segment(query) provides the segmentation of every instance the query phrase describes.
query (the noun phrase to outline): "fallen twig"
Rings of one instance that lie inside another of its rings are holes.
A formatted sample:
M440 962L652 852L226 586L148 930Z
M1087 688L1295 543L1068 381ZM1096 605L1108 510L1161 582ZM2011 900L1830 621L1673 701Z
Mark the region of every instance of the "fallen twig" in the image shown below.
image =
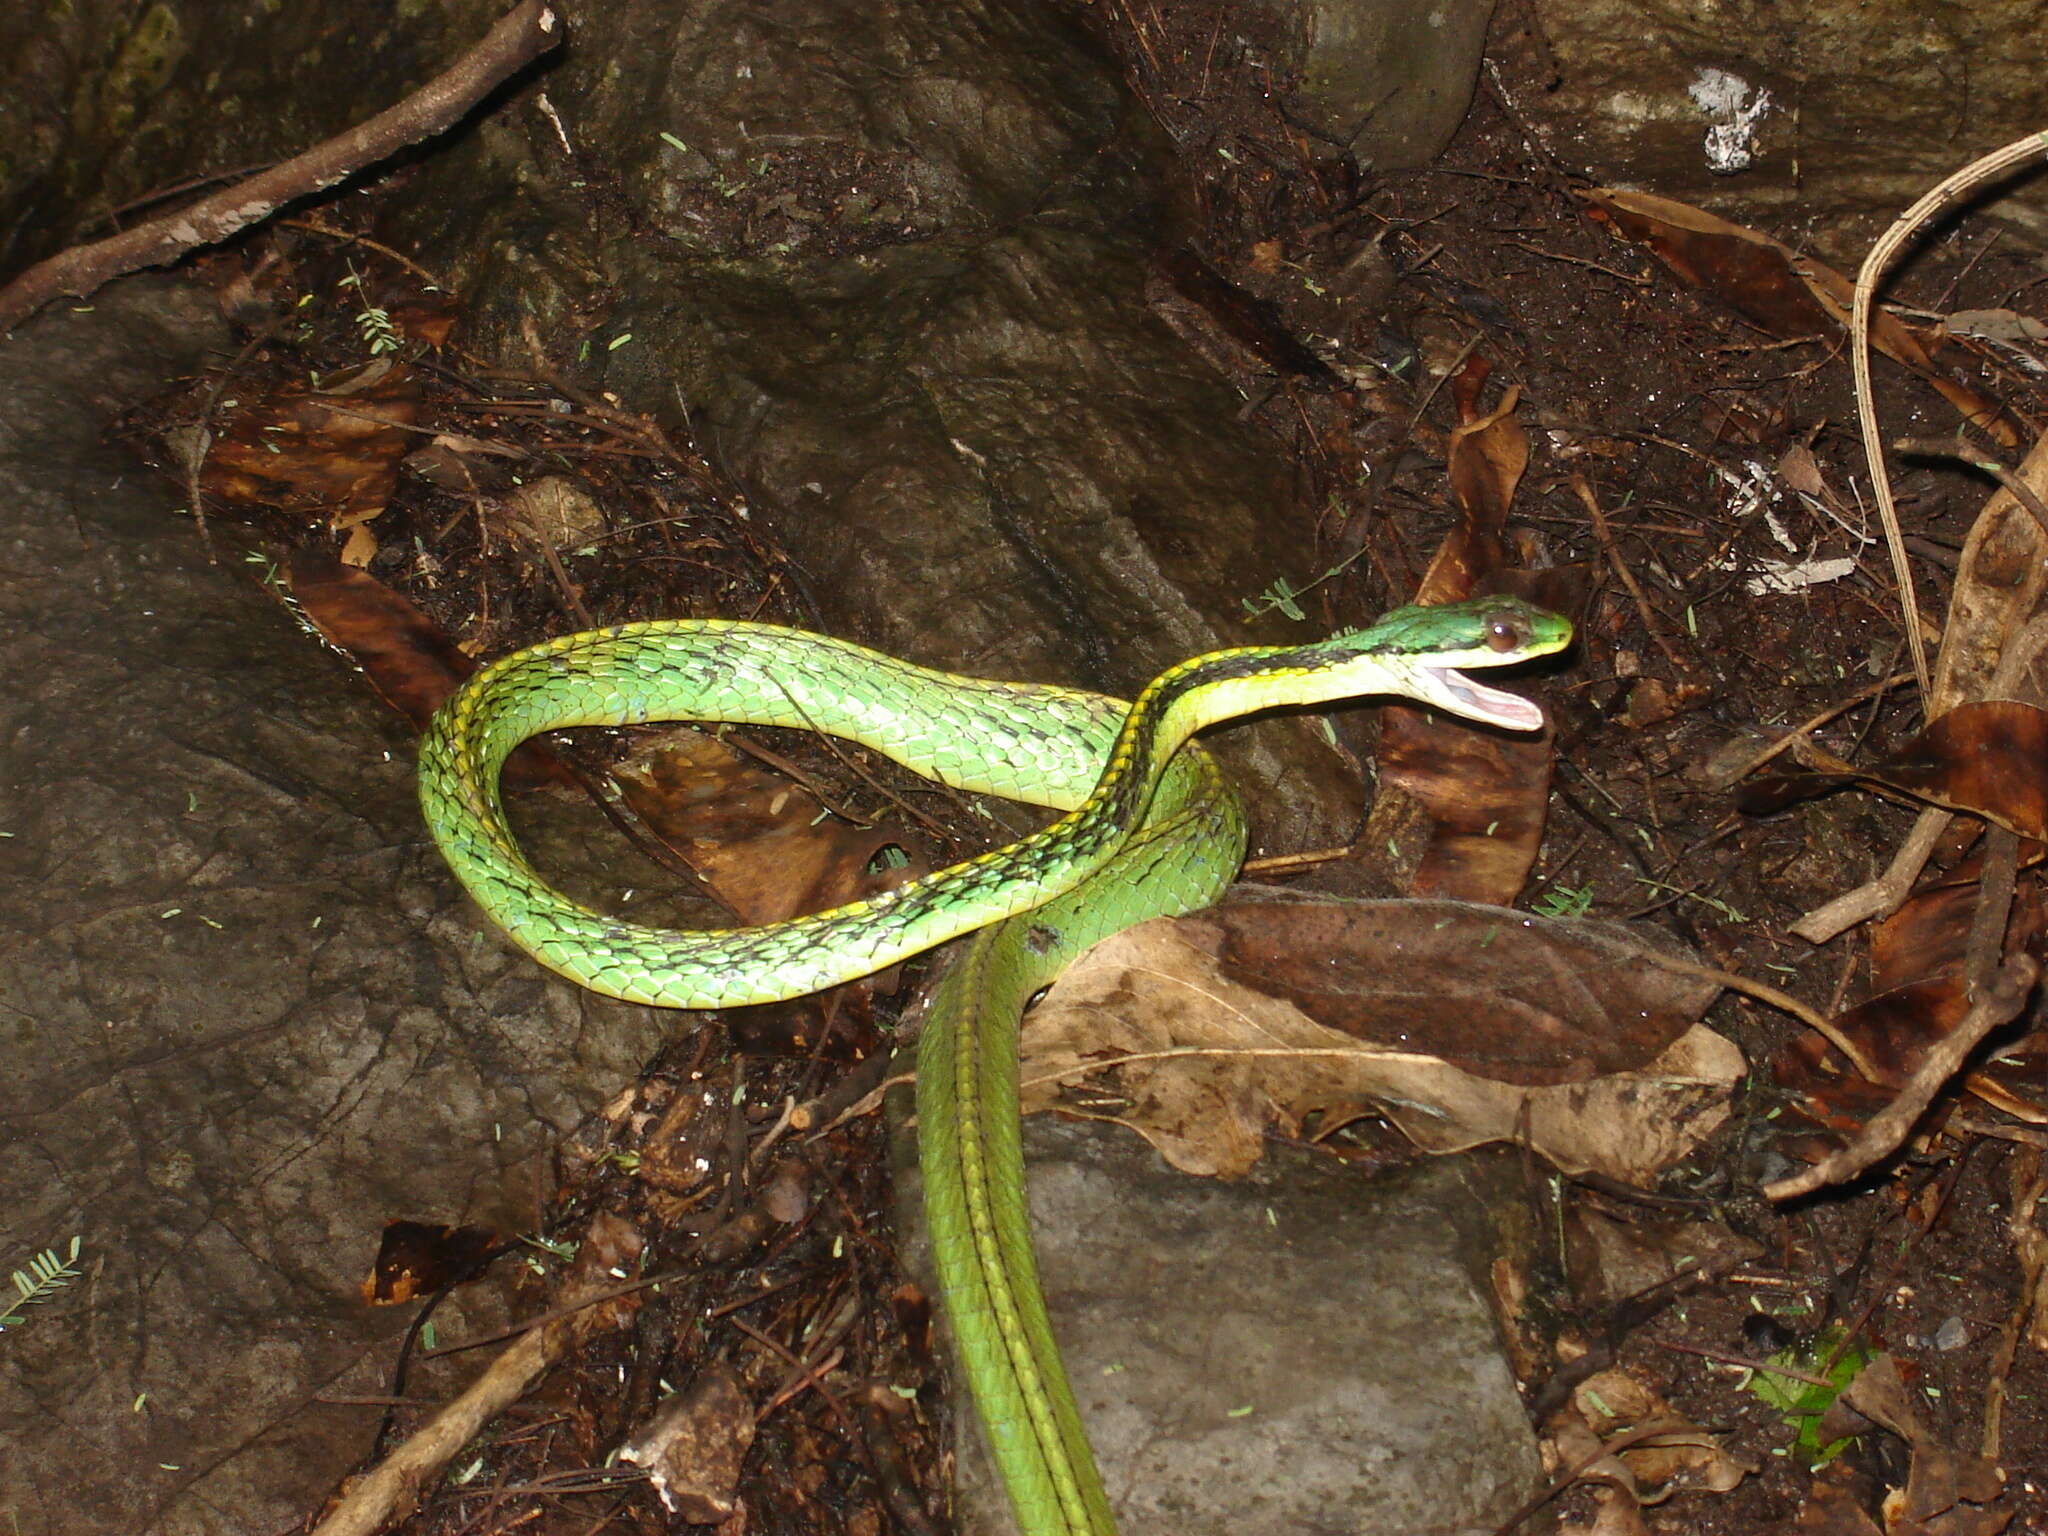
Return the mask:
M1623 558L1592 487L1583 475L1575 473L1569 477L1572 488L1588 511L1596 537L1613 570L1633 601L1646 634L1674 667L1683 670L1685 662L1666 638L1646 594Z
M1859 423L1872 484L1891 555L1913 666L1923 697L1931 690L1932 680L1920 627L1915 587L1896 504L1884 460L1871 381L1869 334L1876 290L1895 255L1934 217L1981 187L2048 152L2048 133L2035 132L1991 152L1951 175L1899 216L1866 256L1855 285L1850 319L1851 357Z
M500 1354L477 1380L367 1473L351 1482L311 1536L376 1536L389 1522L413 1511L421 1492L474 1436L536 1383L569 1347L598 1328L617 1325L614 1316L586 1310L603 1293L618 1294L603 1266L594 1261L600 1245L586 1241L587 1271L570 1276L565 1304L544 1325L531 1327Z
M453 125L507 78L562 40L562 21L544 0L524 0L455 64L396 105L288 161L215 192L186 207L103 240L70 248L33 266L0 291L0 335L60 297L87 297L114 277L171 261L193 250L216 244L297 200L335 185L341 180Z
M1881 875L1823 905L1793 923L1788 931L1814 945L1822 944L1871 917L1896 911L1910 892L1952 818L1951 812L1930 807L1923 809L1887 869Z
M2048 1246L2034 1213L2048 1193L2048 1163L2037 1149L2028 1149L2013 1160L2008 1225L2022 1274L2016 1301L2002 1328L1987 1382L1980 1453L1987 1461L1996 1462L2001 1457L2003 1421L2009 1379L2022 1341L2028 1337L2034 1308L2041 1303L2043 1271L2048 1268Z

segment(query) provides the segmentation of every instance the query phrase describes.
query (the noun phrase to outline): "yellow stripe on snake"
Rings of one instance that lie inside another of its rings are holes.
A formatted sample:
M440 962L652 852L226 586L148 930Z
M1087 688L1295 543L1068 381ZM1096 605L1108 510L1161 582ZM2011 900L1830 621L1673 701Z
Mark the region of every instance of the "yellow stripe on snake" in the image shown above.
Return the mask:
M1513 731L1541 729L1537 706L1461 675L1554 652L1570 641L1568 621L1509 597L1395 610L1370 627L1301 646L1240 648L1197 657L1166 670L1131 703L1063 687L983 681L924 669L843 641L765 625L709 620L657 621L577 634L517 652L480 671L440 710L421 746L420 789L425 820L448 862L488 916L540 963L593 990L630 1001L685 1009L785 1000L872 973L951 939L974 937L933 990L919 1047L917 1104L925 1205L945 1309L968 1382L1023 1536L1113 1536L1115 1525L1046 1317L1029 1238L1018 1118L1016 1032L1023 1005L1085 947L1135 922L1206 906L1228 886L1244 856L1245 819L1212 758L1188 740L1205 726L1275 707L1392 695ZM502 815L498 772L519 742L557 728L675 720L740 723L821 731L872 747L934 781L1064 811L1040 832L858 903L767 926L686 933L638 925L585 909L549 887L525 860Z

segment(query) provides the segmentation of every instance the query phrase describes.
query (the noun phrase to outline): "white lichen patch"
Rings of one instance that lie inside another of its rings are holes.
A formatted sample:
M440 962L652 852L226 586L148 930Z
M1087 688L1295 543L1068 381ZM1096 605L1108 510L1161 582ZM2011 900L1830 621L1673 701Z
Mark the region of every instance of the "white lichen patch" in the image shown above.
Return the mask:
M1769 90L1755 88L1739 77L1718 68L1702 67L1687 93L1697 109L1709 120L1702 144L1709 170L1717 175L1731 175L1750 168L1757 152L1756 129L1774 105Z

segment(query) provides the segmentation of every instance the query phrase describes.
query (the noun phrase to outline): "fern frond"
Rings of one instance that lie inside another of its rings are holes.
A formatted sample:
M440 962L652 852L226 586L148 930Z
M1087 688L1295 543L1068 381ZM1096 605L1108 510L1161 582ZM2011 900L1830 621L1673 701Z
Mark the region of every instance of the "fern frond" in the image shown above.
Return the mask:
M0 1331L23 1324L22 1309L45 1301L81 1274L77 1266L81 1248L81 1237L73 1236L66 1255L61 1259L56 1248L46 1249L31 1256L24 1269L13 1270L10 1279L16 1293L0 1316Z

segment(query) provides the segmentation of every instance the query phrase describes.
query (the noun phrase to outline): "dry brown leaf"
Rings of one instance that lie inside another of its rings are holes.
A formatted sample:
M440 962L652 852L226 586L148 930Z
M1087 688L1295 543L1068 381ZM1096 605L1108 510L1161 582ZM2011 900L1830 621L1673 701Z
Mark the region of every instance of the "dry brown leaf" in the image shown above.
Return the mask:
M856 826L829 813L813 794L781 773L766 770L735 751L728 743L692 727L678 727L646 735L633 758L613 771L623 799L647 828L744 924L772 923L861 899L920 874L930 866L921 843L899 828ZM743 1049L769 1054L811 1051L833 1034L825 1027L846 1000L893 988L894 969L821 994L734 1011L728 1024Z
M1625 1490L1611 1486L1601 1486L1593 1490L1597 1514L1591 1523L1570 1522L1559 1527L1559 1536L1650 1536L1650 1529L1636 1500Z
M756 1432L755 1412L736 1375L723 1362L714 1360L703 1368L685 1390L666 1399L651 1418L620 1446L616 1459L648 1469L648 1479L667 1509L689 1524L703 1525L725 1520L738 1509L737 1492L740 1469Z
M1610 1305L1646 1291L1688 1269L1703 1265L1753 1259L1761 1255L1761 1246L1719 1222L1634 1217L1625 1221L1582 1202L1573 1207L1566 1220L1566 1255L1575 1295L1588 1303Z
M2048 840L2048 711L2029 703L1997 700L1962 704L1936 717L1896 753L1878 762L1843 772L1788 772L1767 774L1744 785L1738 803L1748 815L1769 815L1798 800L1855 782L1875 782L1945 809L1980 815L2034 841Z
M562 552L584 544L606 531L607 522L603 508L584 485L565 476L553 475L515 486L504 494L503 503L512 531L529 542Z
M1884 1509L1887 1531L1898 1536L1919 1536L1919 1532L1942 1532L1946 1536L1965 1536L1965 1532L2002 1530L2011 1517L1992 1508L2002 1499L2005 1486L1997 1468L1979 1456L1952 1448L1920 1415L1916 1393L1905 1384L1894 1357L1882 1353L1853 1378L1842 1394L1843 1400L1860 1414L1892 1431L1907 1443L1911 1453L1907 1485L1888 1496Z
M1023 1041L1026 1108L1046 1107L1057 1083L1087 1079L1114 1061L1125 1107L1113 1116L1137 1129L1175 1166L1194 1173L1238 1175L1256 1162L1269 1121L1293 1131L1308 1114L1334 1104L1376 1101L1405 1134L1428 1151L1451 1152L1494 1140L1521 1140L1569 1172L1595 1171L1629 1182L1645 1182L1692 1150L1728 1114L1728 1094L1745 1069L1739 1050L1709 1029L1693 1024L1644 1066L1582 1081L1528 1087L1487 1080L1426 1052L1364 1041L1313 1021L1296 1007L1228 978L1218 962L1214 928L1185 918L1143 924L1095 947L1069 969L1027 1021ZM1608 979L1620 985L1628 974L1619 968Z
M1362 846L1377 847L1393 841L1420 843L1407 889L1416 895L1477 902L1508 902L1521 892L1540 846L1554 762L1550 729L1532 736L1479 730L1399 704L1381 709L1377 792Z
M418 381L408 369L397 367L371 377L356 376L342 386L348 393L289 386L260 399L240 401L212 443L201 472L202 490L226 506L254 505L339 518L382 510L395 490L399 462L415 440L408 429L421 410Z
M1404 887L1411 894L1481 902L1510 902L1520 893L1536 857L1548 804L1552 754L1549 730L1534 735L1488 731L1405 706L1391 705L1380 710L1378 789L1360 846L1398 848L1397 861L1412 861ZM1460 517L1420 582L1415 601L1426 604L1451 603L1490 590L1517 590L1504 569L1504 531L1510 507L1529 457L1528 436L1515 417L1519 390L1511 386L1491 408L1481 398L1491 366L1475 355L1452 381L1461 422L1446 442L1447 474Z
M622 1214L601 1210L591 1218L577 1252L561 1282L561 1293L568 1296L589 1296L618 1290L618 1279L638 1273L647 1242L637 1225ZM644 1299L639 1292L626 1292L578 1310L570 1321L577 1339L585 1339L622 1327L639 1309Z
M1597 1485L1622 1495L1632 1509L1640 1505L1634 1476L1620 1456L1605 1450L1601 1438L1588 1425L1583 1417L1568 1407L1555 1414L1540 1445L1546 1470L1558 1477L1570 1470L1576 1483Z
M1613 1454L1627 1469L1638 1498L1645 1504L1657 1503L1679 1490L1730 1491L1759 1468L1729 1452L1712 1433L1689 1422L1645 1382L1624 1369L1610 1369L1591 1376L1575 1389L1570 1412L1604 1445L1626 1438L1629 1442Z
M345 531L346 535L338 557L342 564L355 569L366 569L374 559L380 547L374 534L367 525L369 518L365 517L347 525L345 530L337 525L336 531ZM372 512L369 516L374 517L378 513Z
M360 1296L366 1306L398 1305L429 1297L450 1285L479 1278L488 1259L503 1249L509 1241L492 1228L476 1225L454 1226L397 1219L386 1222L377 1257L361 1283Z
M461 495L497 489L510 474L508 467L493 460L525 461L532 456L517 444L491 442L461 434L442 432L402 459L402 466L444 491Z
M613 775L633 812L700 876L710 892L744 924L773 923L868 896L922 872L927 864L902 832L884 827L857 827L830 815L811 793L784 776L762 768L710 734L689 726L648 733ZM879 857L890 848L905 849L906 861L884 868Z
M1873 992L1835 1017L1831 1036L1851 1042L1873 1079L1848 1072L1819 1036L1805 1034L1789 1041L1773 1060L1772 1078L1790 1095L1798 1114L1838 1135L1850 1136L1879 1111L1969 1014L1970 999L1965 967L1968 940L1979 897L1980 861L1973 858L1919 891L1872 930L1869 985ZM1961 1086L1984 1102L2032 1124L2048 1124L2048 1030L2037 1028L2007 1042L1963 1078ZM2021 882L2009 911L2005 952L2038 952L2048 921L2038 883ZM1825 1145L1802 1138L1785 1146L1791 1156L1825 1156Z
M1453 497L1463 517L1458 529L1446 540L1420 585L1417 599L1424 602L1452 602L1473 594L1475 580L1489 575L1502 564L1501 538L1513 498L1530 459L1529 439L1515 415L1519 402L1519 386L1509 386L1491 409L1480 404L1479 393L1488 372L1483 366L1469 366L1452 380L1461 421L1448 437L1446 471Z
M1376 1044L1437 1056L1478 1077L1526 1086L1572 1082L1646 1065L1694 1023L1719 991L1713 982L1653 963L1667 951L1625 925L1589 920L1547 919L1495 906L1440 900L1373 901L1324 899L1240 886L1236 899L1188 920L1186 933L1216 956L1227 976L1261 992L1292 1003L1317 1022Z
M1847 1469L1839 1459L1823 1468L1809 1489L1796 1518L1795 1529L1799 1536L1884 1536L1875 1521L1871 1518L1844 1479Z
M1761 232L1723 220L1696 207L1649 194L1606 188L1577 191L1592 215L1651 252L1682 280L1709 292L1769 333L1789 339L1840 335L1846 327L1855 285L1835 269ZM1969 421L2009 447L2020 440L2007 413L1994 402L1944 373L1915 332L1887 311L1872 310L1870 342L1878 350L1921 376Z
M287 582L300 611L332 646L351 658L385 702L407 718L416 729L423 729L435 710L477 666L441 628L409 600L370 575L326 555L302 550L292 553L285 565ZM575 783L562 761L541 743L531 740L516 750L505 767L507 785L528 789L543 782Z

